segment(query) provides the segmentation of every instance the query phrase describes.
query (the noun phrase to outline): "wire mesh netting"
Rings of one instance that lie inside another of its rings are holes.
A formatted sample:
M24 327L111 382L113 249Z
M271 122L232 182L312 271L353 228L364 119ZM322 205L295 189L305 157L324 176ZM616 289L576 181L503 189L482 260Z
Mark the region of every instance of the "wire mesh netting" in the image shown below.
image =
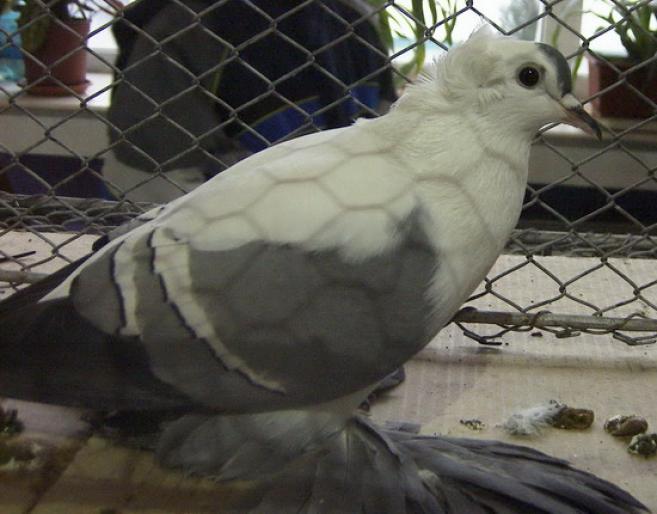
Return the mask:
M499 313L461 313L459 319L469 336L488 344L507 330L552 330L564 338L585 331L610 332L630 345L655 341L652 336L629 337L624 330L656 330L651 318L657 318L657 274L654 270L657 186L657 2L644 0L554 1L513 0L495 1L290 0L275 2L252 0L138 0L125 5L113 0L25 0L3 2L5 23L0 26L0 62L4 80L0 85L0 290L5 296L89 251L95 238L194 188L248 155L295 136L350 124L356 118L382 115L421 69L484 22L503 34L557 45L571 63L576 90L606 130L602 143L562 126L546 127L536 138L530 166L530 182L520 223L506 249L510 255L498 263L476 294L472 305ZM533 300L524 300L528 286Z

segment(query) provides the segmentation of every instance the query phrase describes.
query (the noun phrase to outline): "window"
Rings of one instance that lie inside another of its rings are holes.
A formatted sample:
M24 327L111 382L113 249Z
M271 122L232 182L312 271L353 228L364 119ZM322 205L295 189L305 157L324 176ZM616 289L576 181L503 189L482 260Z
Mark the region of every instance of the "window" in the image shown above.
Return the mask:
M88 46L103 59L109 63L114 63L118 51L116 42L113 36L110 23L113 17L108 13L101 11L94 13L91 19L91 30L93 35L88 39ZM106 64L92 57L89 60L89 71L104 73L110 73L111 69ZM121 0L124 6L139 0Z
M433 36L436 40L449 46L450 41L456 43L463 41L478 27L482 24L481 14L505 30L510 30L538 17L543 5L537 0L499 0L475 1L472 9L466 9L466 4L464 0L434 0L437 6L439 20L443 18L441 7L448 13L459 13L449 35L444 24L437 28ZM400 51L414 41L412 28L394 6L386 8L393 18L393 30L399 34L395 39L395 51ZM541 27L541 20L535 22L514 33L516 37L528 40L535 40L539 38ZM426 48L428 61L440 55L443 51L436 43L429 42ZM397 0L396 4L412 13L412 0ZM433 0L425 0L424 10L427 23L431 22L428 2ZM410 52L398 56L399 63L396 59L396 64L405 62L411 58Z
M537 17L545 8L544 3L538 0L489 0L474 2L473 7L505 30L509 30ZM607 24L594 13L607 14L613 5L607 0L565 0L552 6L553 13L587 37L593 36L598 29ZM574 53L580 45L579 39L567 30L562 28L550 18L544 18L515 33L516 37L531 40L540 40L550 43L556 41L560 49L567 55ZM105 27L89 39L89 46L109 63L113 63L117 53L117 47L111 31L111 15L100 11L92 17L92 31ZM391 25L395 34L395 52L400 51L413 42L413 32L411 26L394 6L388 6L387 10L392 16ZM475 11L468 10L458 15L452 35L454 43L462 41L482 23L481 19ZM624 55L624 50L615 31L610 31L594 39L591 44L592 50L609 55ZM465 8L465 0L430 0L436 2L438 9L438 17L441 18L440 7L444 6L447 11L455 12ZM426 57L428 62L442 53L442 49L430 41L426 47ZM90 71L107 72L112 71L103 63L91 58L90 63ZM445 26L438 28L433 35L436 40L444 42L446 38ZM397 0L396 4L412 13L412 0ZM406 52L395 59L395 64L402 64L412 58L411 52ZM429 0L425 0L425 13L430 13ZM125 6L138 0L122 0ZM558 31L557 38L553 38L554 30Z

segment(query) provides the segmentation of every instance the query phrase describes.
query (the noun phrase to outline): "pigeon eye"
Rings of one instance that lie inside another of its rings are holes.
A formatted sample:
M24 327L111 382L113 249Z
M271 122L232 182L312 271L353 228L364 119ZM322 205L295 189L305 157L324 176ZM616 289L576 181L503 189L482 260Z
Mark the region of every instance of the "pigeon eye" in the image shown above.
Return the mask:
M524 66L519 70L517 78L520 83L527 88L531 88L535 86L539 83L541 76L539 69L534 66Z

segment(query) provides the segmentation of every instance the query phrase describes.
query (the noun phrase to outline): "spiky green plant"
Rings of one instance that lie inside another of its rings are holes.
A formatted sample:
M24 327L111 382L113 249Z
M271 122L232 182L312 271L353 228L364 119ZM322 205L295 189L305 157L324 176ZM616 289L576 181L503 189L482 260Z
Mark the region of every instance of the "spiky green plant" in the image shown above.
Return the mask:
M457 0L411 0L410 9L406 9L398 3L387 0L367 0L378 12L378 26L381 39L388 52L393 52L395 36L406 40L407 36L394 26L408 28L413 35L413 39L410 44L412 56L411 60L400 67L399 71L405 76L412 77L418 74L426 61L426 41L429 36L433 37L433 30L440 19L445 20L440 26L445 32L445 36L441 42L450 47L453 43L453 32L456 24Z
M628 55L628 59L636 63L652 58L657 52L657 3L653 0L606 0L610 11L603 13L587 10L585 14L591 14L606 22L605 26L598 27L597 32L604 30L612 25ZM585 53L582 51L578 54L573 69L573 76L575 79ZM562 27L560 26L554 31L552 44L556 45ZM657 68L657 62L651 65L653 70Z
M651 58L657 54L657 3L652 0L616 0L610 3L610 11L606 14L593 13L612 26L620 38L622 44L628 54L629 59L635 62L642 62Z

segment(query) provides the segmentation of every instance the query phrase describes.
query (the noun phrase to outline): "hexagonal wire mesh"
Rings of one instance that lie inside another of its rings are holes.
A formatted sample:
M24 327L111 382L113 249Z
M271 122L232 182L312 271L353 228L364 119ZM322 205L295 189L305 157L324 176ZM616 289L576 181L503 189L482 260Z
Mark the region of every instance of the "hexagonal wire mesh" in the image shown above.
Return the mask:
M556 44L569 58L580 89L587 77L580 65L586 56L590 91L583 93L605 127L605 140L600 144L560 126L546 128L536 138L523 217L506 250L512 255L499 262L472 300L476 306L505 312L463 312L458 316L465 333L488 345L507 330L530 330L539 327L567 337L583 330L609 332L631 345L654 341L653 336L630 337L618 329L656 330L657 276L649 271L657 252L654 236L657 156L656 134L657 4L647 0L526 0L490 1L294 0L271 3L254 0L136 0L125 8L114 0L25 0L19 26L0 29L3 54L20 46L27 76L19 86L5 81L0 84L0 255L0 286L5 295L22 283L31 282L87 250L93 237L128 221L155 204L175 198L249 154L296 135L347 124L359 116L375 116L384 111L424 62L448 49L459 30L466 35L477 23L487 23L502 33ZM620 60L595 49L598 40L617 32L630 56ZM66 78L63 69L82 57L96 65L89 78ZM93 10L103 11L105 20L86 33L75 24L76 12L84 18ZM94 42L113 32L118 42L118 54L107 53ZM492 324L493 329L474 327L471 322ZM59 55L54 54L55 45L68 42ZM34 96L66 93L68 98ZM600 285L612 294L599 295Z

